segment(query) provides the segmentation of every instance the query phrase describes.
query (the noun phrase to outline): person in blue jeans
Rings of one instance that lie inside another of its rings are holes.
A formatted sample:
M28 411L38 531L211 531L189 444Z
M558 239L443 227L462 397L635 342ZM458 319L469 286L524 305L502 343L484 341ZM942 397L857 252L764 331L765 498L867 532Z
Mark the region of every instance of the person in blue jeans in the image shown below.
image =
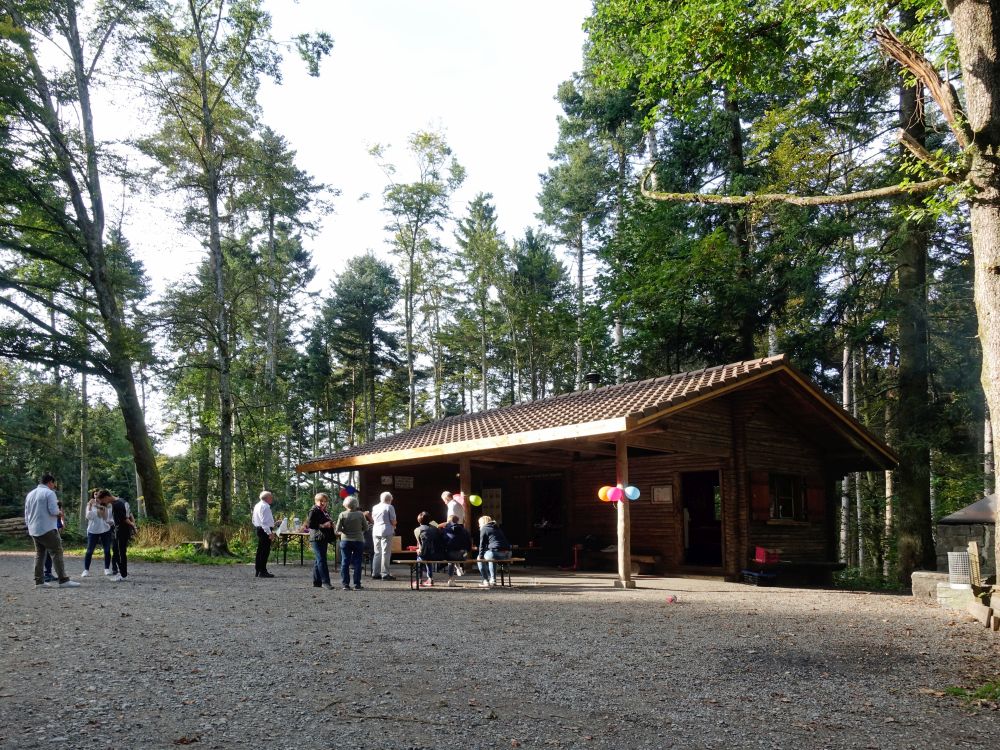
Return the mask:
M310 531L311 544L314 555L313 586L318 587L325 586L329 589L333 589L331 582L328 564L328 544L333 538L333 521L328 512L329 498L325 493L319 493L314 496L314 505L309 514L307 524Z
M364 536L370 525L362 512L358 508L358 499L354 494L346 498L343 502L345 509L338 517L333 530L340 536L341 568L341 578L343 590L350 590L351 575L353 571L354 590L362 590L361 573L364 550Z
M512 554L511 546L502 530L490 516L484 515L479 518L480 537L479 556L486 560L506 560L511 558ZM496 585L496 565L491 562L479 562L479 568L483 580L480 586L487 587Z
M86 507L85 515L87 522L87 529L88 539L84 562L84 569L80 577L89 576L93 554L98 544L102 545L104 553L104 575L111 575L111 547L113 543L114 536L111 530L111 513L110 506L114 499L110 492L106 490L95 490Z
M429 512L423 511L417 515L418 526L414 531L415 538L418 544L417 560L440 560L444 558L443 544L439 529L430 523L431 518ZM433 586L434 563L418 566L424 570L418 571L418 577L423 578L421 586Z

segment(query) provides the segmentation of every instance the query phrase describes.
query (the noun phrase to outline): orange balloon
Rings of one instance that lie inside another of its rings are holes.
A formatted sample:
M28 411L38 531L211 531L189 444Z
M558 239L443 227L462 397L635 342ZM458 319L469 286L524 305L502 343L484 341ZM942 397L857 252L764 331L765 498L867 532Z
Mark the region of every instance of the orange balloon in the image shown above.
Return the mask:
M609 502L610 500L608 494L612 488L608 486L603 486L598 490L598 495L599 499L603 502Z

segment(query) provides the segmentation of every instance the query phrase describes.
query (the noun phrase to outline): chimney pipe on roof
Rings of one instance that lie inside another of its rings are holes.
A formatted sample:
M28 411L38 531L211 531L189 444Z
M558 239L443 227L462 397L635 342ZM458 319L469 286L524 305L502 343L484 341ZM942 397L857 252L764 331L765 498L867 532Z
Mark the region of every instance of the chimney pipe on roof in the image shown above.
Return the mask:
M592 390L596 389L599 384L601 380L601 374L598 372L590 372L585 375L584 379L588 386L588 390Z

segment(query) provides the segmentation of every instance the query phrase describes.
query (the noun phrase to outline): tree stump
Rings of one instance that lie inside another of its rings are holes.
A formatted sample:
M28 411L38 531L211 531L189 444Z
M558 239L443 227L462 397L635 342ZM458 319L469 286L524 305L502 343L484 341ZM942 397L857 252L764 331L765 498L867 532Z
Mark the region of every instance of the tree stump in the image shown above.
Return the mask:
M228 548L228 541L225 531L221 529L207 531L203 539L205 552L211 557L234 557Z

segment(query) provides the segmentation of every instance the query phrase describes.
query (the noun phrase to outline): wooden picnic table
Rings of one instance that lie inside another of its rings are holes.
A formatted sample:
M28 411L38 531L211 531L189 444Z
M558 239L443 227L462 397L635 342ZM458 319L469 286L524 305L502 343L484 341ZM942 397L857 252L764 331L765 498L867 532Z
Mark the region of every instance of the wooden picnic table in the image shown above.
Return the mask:
M422 578L420 565L456 565L472 563L493 563L496 567L501 587L512 587L509 565L513 563L525 563L525 557L512 557L505 559L494 559L474 558L462 560L393 560L398 564L408 565L410 573L410 588L417 590L427 587L421 585Z

